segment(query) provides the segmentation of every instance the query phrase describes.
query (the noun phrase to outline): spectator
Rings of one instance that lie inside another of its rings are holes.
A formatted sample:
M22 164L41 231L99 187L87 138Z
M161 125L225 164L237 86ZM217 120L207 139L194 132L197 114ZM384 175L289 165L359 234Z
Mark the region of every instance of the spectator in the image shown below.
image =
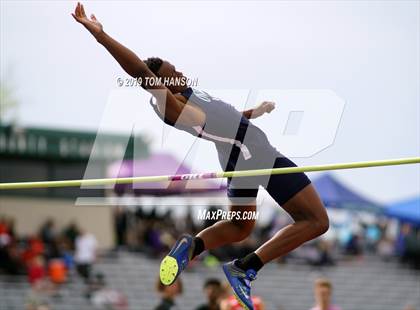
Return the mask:
M363 254L362 239L360 234L353 233L350 238L350 239L346 245L345 252L346 254L354 256L359 256Z
M222 295L220 303L220 310L239 310L243 309L243 308L234 295L233 295L231 287L228 283L226 283L222 285ZM254 307L255 310L265 310L265 305L261 298L258 296L253 295L251 298L253 303Z
M48 273L51 281L57 288L67 280L67 270L64 262L63 259L54 259L49 262L48 267Z
M390 261L394 254L394 249L393 244L394 244L393 240L387 237L384 237L378 244L377 248L377 252L380 257L385 261Z
M98 309L115 310L124 310L128 309L128 301L126 296L118 290L107 288L104 274L98 273L89 282L88 289L86 295L90 300L93 306Z
M46 252L44 253L45 257L49 260L50 259L55 258L60 256L57 245L57 237L58 237L53 219L48 219L41 227L39 235L41 239L45 246L45 250Z
M153 257L158 257L158 256L165 248L163 243L161 237L164 232L164 226L162 222L163 221L156 220L152 220L147 223L147 224L144 236L145 240L145 244L147 245L147 250L149 254Z
M191 206L188 206L187 213L184 220L184 221L181 222L185 225L184 226L181 231L185 231L191 234L193 234L195 235L197 231L197 228L195 224L193 219L192 210Z
M15 242L12 243L4 247L0 246L0 271L3 270L8 274L13 275L22 274L24 270L24 266L21 261L20 257L20 253Z
M56 293L56 288L52 284L47 277L46 270L45 262L43 257L39 255L33 258L30 263L28 267L28 280L31 285L33 293L39 293L43 294L52 295Z
M329 280L324 278L319 279L315 281L314 289L314 293L316 304L311 310L341 310L341 308L337 306L331 304L332 288L332 284Z
M396 244L396 250L397 254L400 258L402 263L409 263L412 267L420 269L420 230L416 230L409 224L402 224L400 232Z
M11 219L7 220L6 218L0 218L0 247L4 247L8 245L13 242L14 238L14 221Z
M93 263L95 262L97 255L97 249L98 245L97 240L94 235L83 230L81 230L81 234L77 237L75 247L75 255L74 259L76 264L77 271L82 278L86 281L90 278L90 275Z
M316 244L318 253L319 253L318 260L315 264L315 265L320 266L331 266L335 264L335 263L332 252L332 245L329 241L320 239Z
M37 282L38 283L44 279L45 275L45 264L43 259L41 256L37 256L32 259L32 260L28 267L28 280L30 284L34 287L37 286Z
M42 226L40 230L40 235L43 242L47 245L49 245L53 243L56 237L55 226L55 224L53 220L52 219L48 219Z
M96 292L106 287L106 283L104 274L100 273L98 273L93 277L90 278L87 284L85 296L87 299L91 299L92 295Z
M3 234L7 234L8 232L8 227L6 219L4 217L0 217L0 235Z
M92 295L91 300L92 303L96 309L113 310L124 310L128 309L128 301L126 296L119 291L112 289L108 288L104 288L97 291Z
M31 237L26 240L26 248L21 255L22 260L25 264L29 264L32 260L34 258L40 255L43 255L45 251L45 246L41 239L36 236L32 237Z
M72 248L70 241L67 240L69 239L64 238L60 243L60 251L62 255L61 257L63 260L68 273L72 272L74 265L74 261L73 254L71 250L71 246Z
M178 277L178 279L172 284L168 286L163 285L159 279L158 278L156 288L161 297L161 301L158 306L155 307L155 310L164 310L177 309L177 307L175 303L175 297L183 293L183 286L180 277Z
M400 231L397 238L395 247L396 254L403 260L407 259L406 258L406 249L407 245L406 245L408 237L411 234L412 230L411 225L410 225L406 223L401 225Z
M127 223L127 214L125 210L121 207L119 206L115 209L114 214L114 224L116 236L117 248L126 245Z
M219 310L220 308L220 298L222 294L222 287L221 283L218 279L212 278L208 279L207 279L204 285L203 289L207 299L207 303L201 305L196 308L196 310Z
M76 239L80 233L77 225L73 220L63 231L63 235L65 239L66 242L69 242L71 251L72 250L74 250L75 243Z
M22 269L22 265L19 256L20 254L17 248L14 231L14 222L12 219L8 219L4 217L0 217L0 271L4 271L9 274L17 274L21 273Z
M375 223L374 224L370 224L366 226L365 233L366 241L368 250L372 252L375 252L379 241L382 239L382 232L379 226Z

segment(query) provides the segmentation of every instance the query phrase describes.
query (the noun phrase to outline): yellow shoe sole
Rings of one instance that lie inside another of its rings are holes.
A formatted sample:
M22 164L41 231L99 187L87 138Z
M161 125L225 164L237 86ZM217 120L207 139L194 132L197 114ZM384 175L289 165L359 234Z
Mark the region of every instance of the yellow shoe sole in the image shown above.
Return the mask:
M176 280L176 276L178 273L178 268L179 270L178 264L175 258L170 256L166 256L162 261L160 265L160 281L165 285L171 285Z
M234 295L236 299L242 307L244 310L250 310L250 308L244 304L235 292L236 291L232 290Z

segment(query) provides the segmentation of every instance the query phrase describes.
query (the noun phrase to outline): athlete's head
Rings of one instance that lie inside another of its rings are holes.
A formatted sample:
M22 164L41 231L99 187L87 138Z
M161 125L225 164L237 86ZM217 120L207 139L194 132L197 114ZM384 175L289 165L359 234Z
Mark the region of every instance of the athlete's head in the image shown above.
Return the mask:
M186 84L186 78L181 72L177 71L174 65L167 61L157 57L151 57L144 61L148 67L156 76L167 80L162 80L162 82L166 81L165 86L174 94L179 93L183 91L188 87Z

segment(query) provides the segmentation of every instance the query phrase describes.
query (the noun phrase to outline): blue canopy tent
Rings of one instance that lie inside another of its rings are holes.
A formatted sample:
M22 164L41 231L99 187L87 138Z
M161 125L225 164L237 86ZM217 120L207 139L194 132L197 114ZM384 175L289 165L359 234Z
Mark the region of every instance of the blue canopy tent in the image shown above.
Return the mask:
M391 205L385 208L385 214L391 217L397 218L401 221L413 224L420 227L420 196L406 200L401 201Z
M326 173L315 179L313 183L317 190L326 207L329 207L345 209L360 210L378 213L382 212L382 206L379 204L370 200L370 199L364 197L358 193L352 190L339 181L331 174Z

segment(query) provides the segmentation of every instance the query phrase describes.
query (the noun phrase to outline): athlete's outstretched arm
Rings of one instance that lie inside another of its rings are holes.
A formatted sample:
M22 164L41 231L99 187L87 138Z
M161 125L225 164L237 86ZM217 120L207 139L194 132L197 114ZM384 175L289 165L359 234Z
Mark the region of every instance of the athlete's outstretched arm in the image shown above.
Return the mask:
M265 113L270 113L275 107L275 103L273 102L263 101L260 105L253 109L247 110L242 112L243 116L249 119L253 119L259 117Z
M137 55L104 32L102 24L97 20L94 14L92 14L90 19L87 17L83 5L78 2L75 11L72 15L76 21L83 25L93 36L100 44L104 46L130 76L137 78L146 73L147 66L145 65Z
M146 78L153 79L158 78L137 55L129 49L111 37L103 30L103 26L92 13L90 20L86 15L83 4L78 3L76 7L75 11L72 15L76 21L83 25L101 45L103 45L129 75L135 78L141 77L144 81ZM142 87L151 93L157 100L160 111L164 112L165 117L174 123L180 123L184 125L203 125L205 121L205 114L201 111L191 105L185 104L177 99L164 85L155 85L153 86L142 84Z

